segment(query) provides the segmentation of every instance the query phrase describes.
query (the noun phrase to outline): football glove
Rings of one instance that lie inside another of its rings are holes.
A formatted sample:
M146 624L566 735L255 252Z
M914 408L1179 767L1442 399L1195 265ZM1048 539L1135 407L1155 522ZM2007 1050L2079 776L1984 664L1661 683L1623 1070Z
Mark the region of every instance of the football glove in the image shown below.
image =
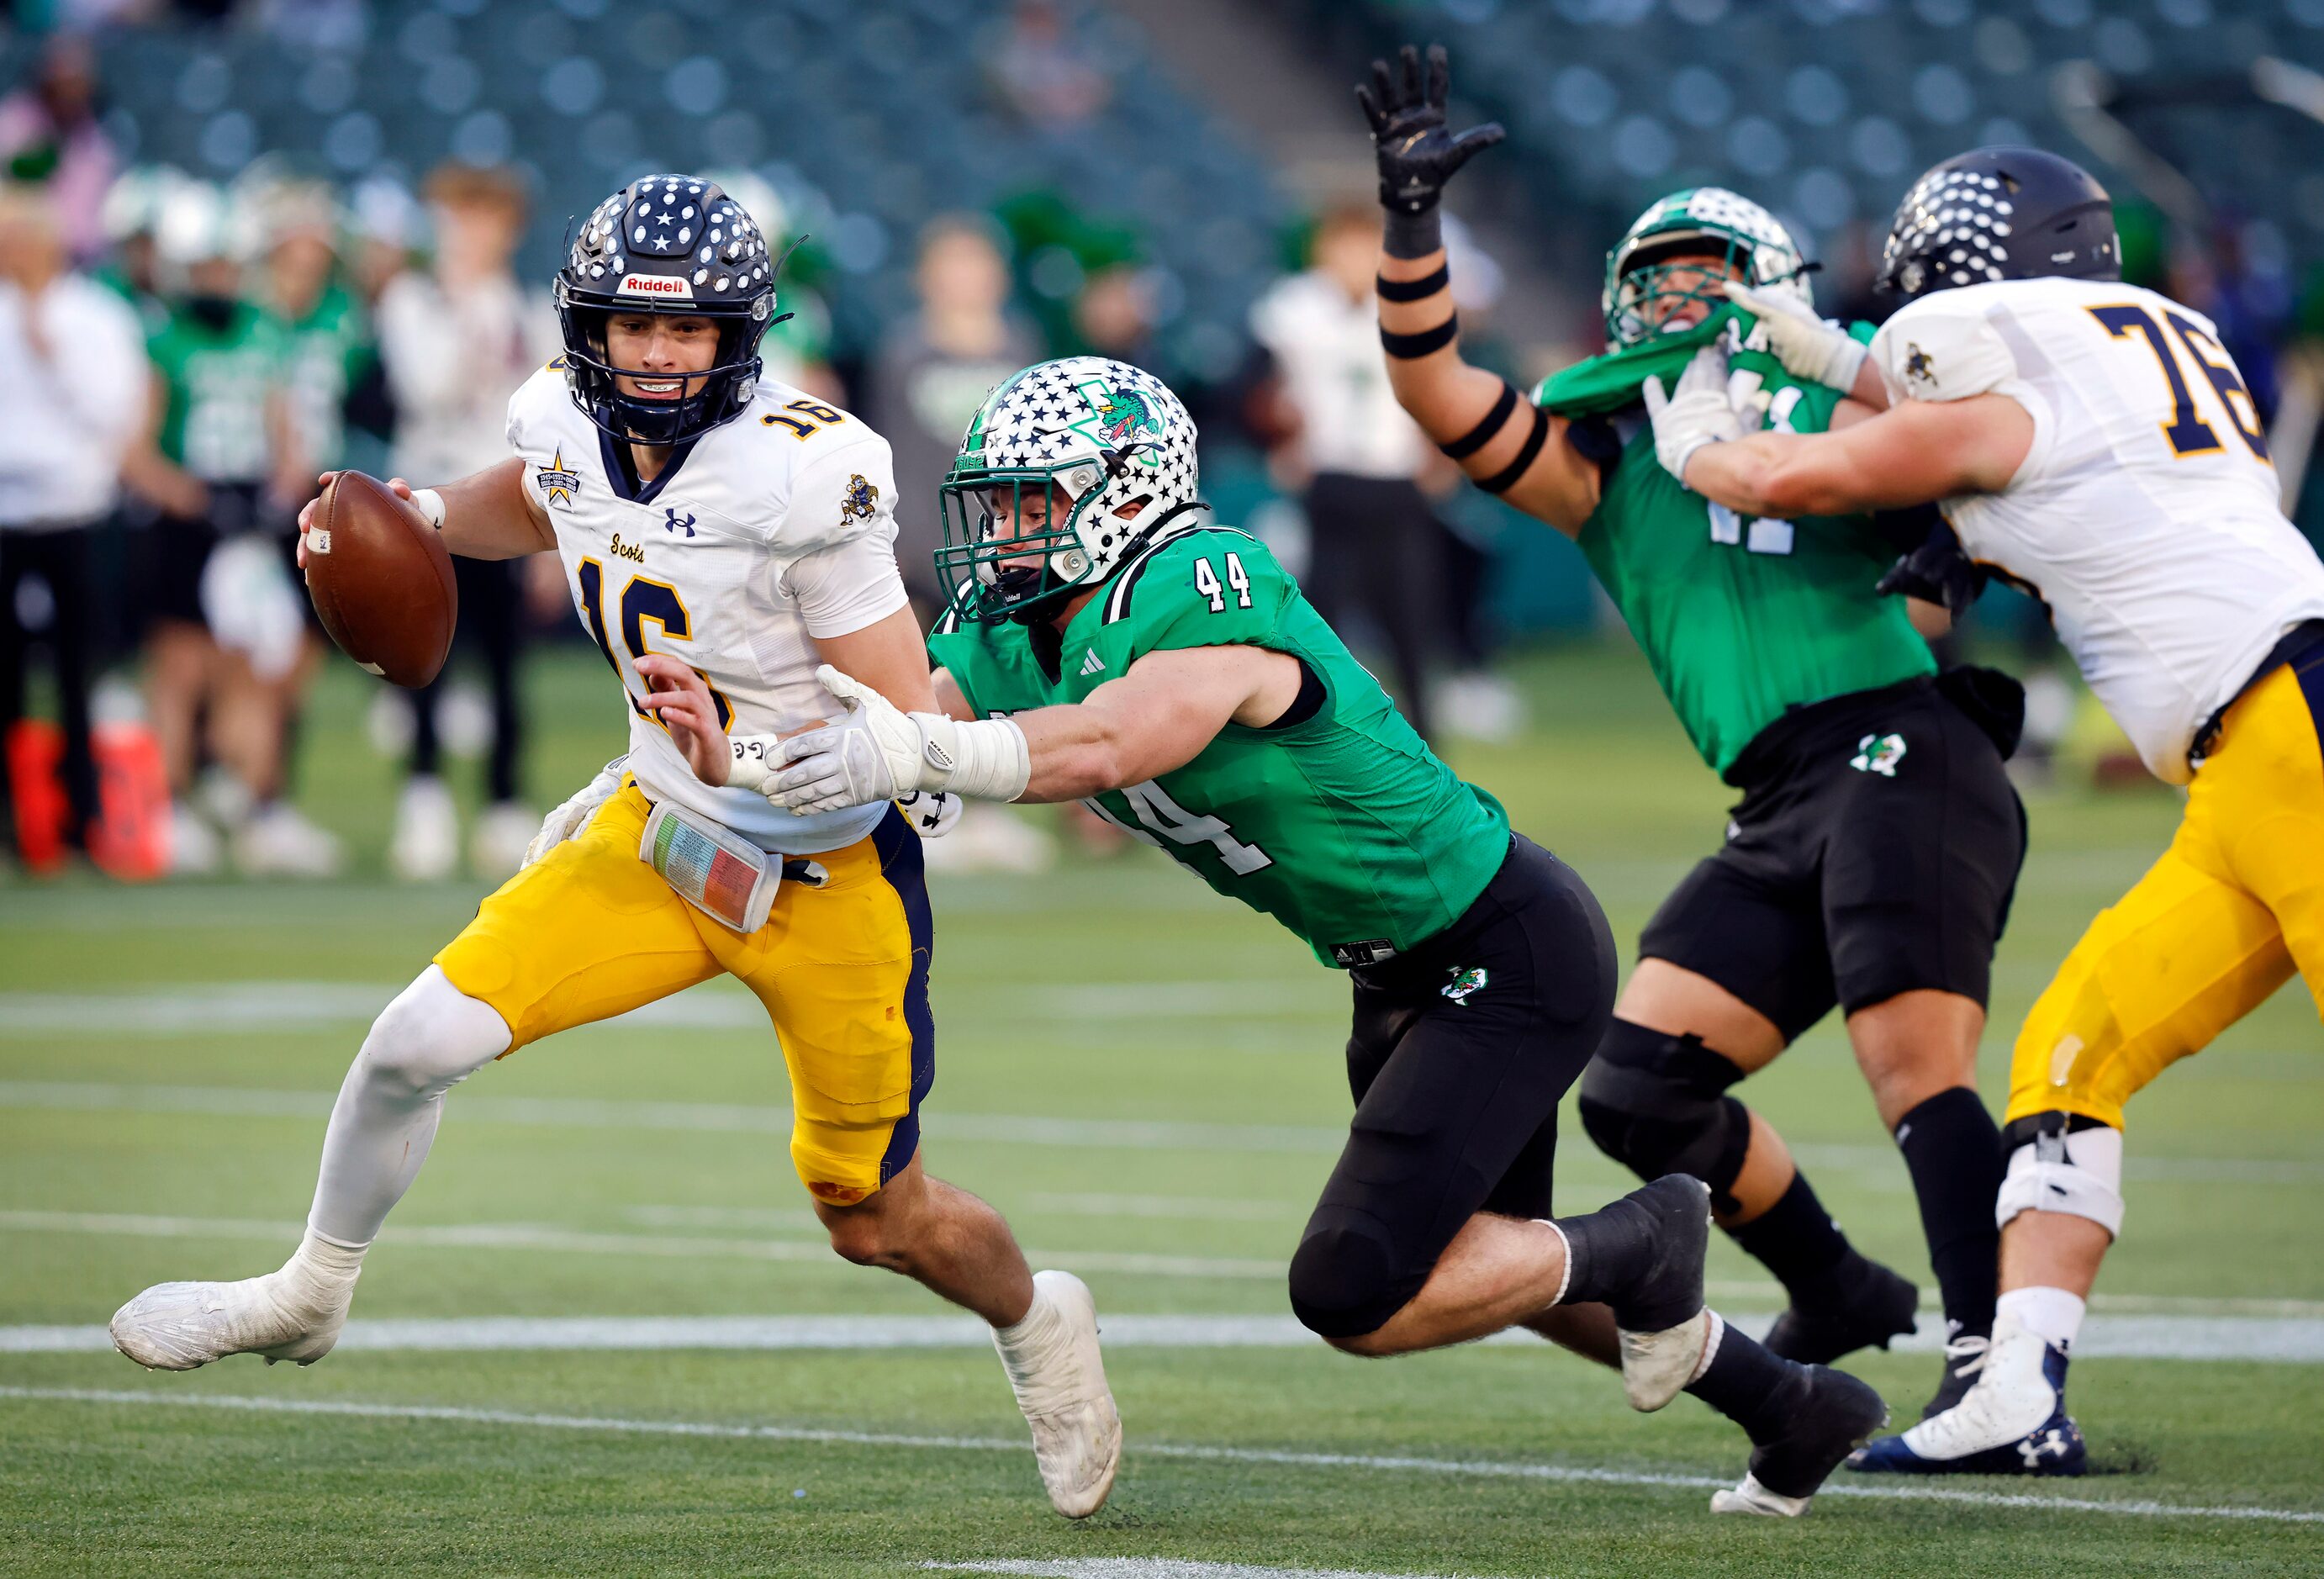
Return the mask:
M1729 281L1722 287L1729 299L1755 318L1766 335L1768 346L1787 373L1797 378L1848 392L1852 389L1869 349L1838 327L1818 317L1812 308L1794 299L1755 291L1739 282Z
M826 663L817 669L817 680L847 711L841 721L782 740L779 759L769 763L774 773L760 786L771 802L783 809L813 813L865 805L917 792L950 790L954 794L1007 800L1023 792L1029 778L1029 754L1020 728L1007 719L962 723L937 713L903 712L873 689Z
M620 789L626 763L626 754L610 761L591 780L574 795L549 812L525 851L520 870L538 863L558 845L578 835L587 825L598 808Z
M1371 127L1379 177L1379 197L1384 208L1408 215L1420 215L1438 204L1444 185L1471 156L1503 141L1507 134L1499 123L1488 123L1455 135L1445 125L1450 67L1444 47L1432 43L1427 49L1425 71L1420 51L1408 44L1400 51L1400 79L1385 60L1372 62L1370 86L1356 88L1357 98Z
M1653 426L1657 457L1665 469L1683 485L1686 463L1698 449L1711 443L1737 441L1746 436L1742 422L1730 404L1728 391L1728 359L1717 346L1705 346L1696 353L1666 394L1659 376L1646 379L1641 391Z
M1941 605L1958 622L1978 600L1987 583L1987 573L1965 554L1950 525L1940 523L1920 547L1899 558L1876 586L1877 594L1913 597Z
M924 839L942 837L950 833L958 824L965 803L961 797L944 791L922 790L899 797L896 803L918 835Z

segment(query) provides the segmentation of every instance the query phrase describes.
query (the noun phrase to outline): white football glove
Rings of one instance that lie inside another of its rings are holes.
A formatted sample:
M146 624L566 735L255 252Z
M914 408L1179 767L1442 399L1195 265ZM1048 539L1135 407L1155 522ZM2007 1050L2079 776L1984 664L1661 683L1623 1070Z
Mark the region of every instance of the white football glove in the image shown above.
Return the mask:
M932 790L1006 800L1022 793L1029 778L1029 757L1021 730L1007 719L962 723L936 713L904 713L873 689L826 663L817 669L817 680L847 710L842 721L779 742L779 758L765 762L772 776L752 784L743 746L756 750L756 736L737 743L737 770L728 780L761 790L779 808L807 813L831 811Z
M965 804L961 797L945 791L922 790L899 797L896 803L918 835L925 839L942 837L950 833L958 824Z
M613 759L576 793L550 811L526 849L520 870L538 863L559 844L578 835L586 827L598 808L620 790L627 755Z
M1853 387L1869 349L1840 328L1820 318L1812 307L1793 299L1755 291L1738 282L1729 281L1722 288L1729 300L1753 316L1766 331L1768 347L1792 376L1848 392Z
M1705 346L1696 353L1666 395L1657 376L1647 378L1641 390L1651 419L1658 457L1665 469L1683 485L1686 464L1695 451L1711 443L1738 441L1746 435L1741 420L1730 404L1728 392L1728 358L1717 346Z

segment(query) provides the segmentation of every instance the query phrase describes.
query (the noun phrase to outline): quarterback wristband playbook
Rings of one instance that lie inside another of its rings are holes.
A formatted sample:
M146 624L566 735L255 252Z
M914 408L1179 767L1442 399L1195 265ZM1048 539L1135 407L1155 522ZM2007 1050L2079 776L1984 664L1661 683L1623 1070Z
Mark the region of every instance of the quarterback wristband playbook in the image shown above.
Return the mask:
M665 800L656 804L644 826L638 854L683 900L733 930L748 937L765 925L781 878L779 860L722 825Z

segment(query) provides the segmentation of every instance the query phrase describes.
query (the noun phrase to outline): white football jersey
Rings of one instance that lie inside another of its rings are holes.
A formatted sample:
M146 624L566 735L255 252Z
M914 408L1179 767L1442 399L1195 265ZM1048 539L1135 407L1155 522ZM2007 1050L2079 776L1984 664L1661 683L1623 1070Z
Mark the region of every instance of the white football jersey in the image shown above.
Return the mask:
M2123 283L2057 278L1992 282L1932 292L1907 304L1879 330L1871 351L1892 400L1955 401L1991 391L2016 398L2034 418L2035 436L2027 457L2006 490L1946 500L1941 508L1970 558L1997 568L2040 596L2085 679L2158 778L2182 785L2193 776L2188 751L2202 724L2229 701L2286 629L2324 614L2324 563L2282 513L2280 486L2253 403L2211 321L2159 294Z
M887 811L886 803L811 816L780 811L758 792L706 785L695 776L664 725L637 706L650 688L634 668L637 656L651 650L680 658L706 677L731 734L796 732L839 711L814 676L820 660L814 637L844 634L893 613L908 601L894 563L894 489L888 443L859 420L788 386L761 378L749 408L680 450L655 481L635 487L614 444L575 404L560 365L553 363L523 383L508 404L508 442L524 463L524 487L547 509L580 619L619 677L630 730L629 766L644 793L713 817L770 850L810 855L862 838Z

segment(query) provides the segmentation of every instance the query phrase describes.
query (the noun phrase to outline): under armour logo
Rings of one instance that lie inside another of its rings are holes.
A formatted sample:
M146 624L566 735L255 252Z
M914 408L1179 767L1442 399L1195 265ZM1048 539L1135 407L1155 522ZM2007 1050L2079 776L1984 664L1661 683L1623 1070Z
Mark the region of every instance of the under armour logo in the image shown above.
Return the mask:
M687 537L690 539L696 536L695 517L689 513L681 519L675 507L666 507L665 529L674 534L682 530Z
M2023 1438L2018 1445L2019 1453L2028 1468L2036 1467L2045 1454L2063 1459L2067 1455L2068 1445L2062 1431L2055 1427Z

